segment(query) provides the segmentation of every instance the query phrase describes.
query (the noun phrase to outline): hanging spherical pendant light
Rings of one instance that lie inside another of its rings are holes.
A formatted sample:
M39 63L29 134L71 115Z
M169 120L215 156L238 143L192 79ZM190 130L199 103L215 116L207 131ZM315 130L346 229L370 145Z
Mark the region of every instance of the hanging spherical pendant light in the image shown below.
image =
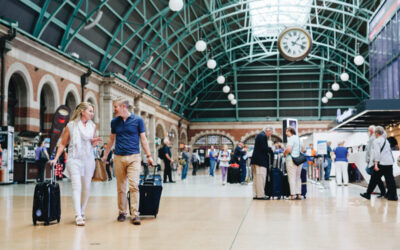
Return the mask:
M322 102L322 103L326 104L328 101L328 99L325 95L324 98L323 96L321 100Z
M360 66L365 63L363 62L365 61L363 56L360 55L359 50L359 42L357 43L357 47L356 49L357 55L354 59L354 63L358 66Z
M219 75L217 78L217 82L218 84L222 84L225 83L225 77L223 75Z
M217 64L215 60L211 58L211 60L210 58L207 62L207 67L210 69L215 69L215 68Z
M349 80L349 76L347 72L345 70L345 64L343 64L343 72L340 76L341 80L344 82L348 81Z
M332 85L332 90L334 91L338 91L340 89L340 85L336 82Z
M230 89L231 88L227 85L226 84L223 88L223 92L225 93L229 93Z
M236 105L237 104L237 100L236 99L232 99L234 100L231 100L231 103L232 105Z
M202 52L206 50L207 46L206 42L203 40L198 40L195 45L195 47L198 52Z
M359 55L357 55L354 59L354 63L358 66L360 66L364 64L364 60L365 61L363 56Z
M331 99L333 97L333 93L331 91L327 91L325 96L329 99Z
M170 0L169 3L169 7L171 10L176 12L181 10L182 9L184 4L183 1L184 0Z
M231 93L228 95L228 98L231 102L234 98L235 100L235 98L234 94Z
M334 82L332 86L332 90L334 91L338 91L340 89L340 85L336 82L336 75L334 75Z

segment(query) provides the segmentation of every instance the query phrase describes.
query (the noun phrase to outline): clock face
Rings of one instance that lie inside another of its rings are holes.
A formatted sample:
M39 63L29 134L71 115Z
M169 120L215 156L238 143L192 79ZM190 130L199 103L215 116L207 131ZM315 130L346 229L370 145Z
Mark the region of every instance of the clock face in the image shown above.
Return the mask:
M301 28L288 28L283 31L280 35L278 39L278 48L282 56L286 59L290 61L299 61L303 59L307 56L311 49L312 45L312 41L310 36L307 31Z

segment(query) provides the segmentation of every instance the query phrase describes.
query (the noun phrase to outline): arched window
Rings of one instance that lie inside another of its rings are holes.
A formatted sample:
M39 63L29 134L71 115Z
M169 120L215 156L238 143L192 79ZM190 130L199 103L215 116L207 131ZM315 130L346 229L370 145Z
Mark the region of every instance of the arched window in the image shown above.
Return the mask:
M256 135L255 135L248 137L244 142L245 145L251 146L255 144L255 141ZM276 142L274 141L282 142L282 141L278 136L272 135L271 135L270 139L271 143Z
M226 144L230 148L232 148L234 146L232 141L227 137L222 135L212 134L210 135L206 135L199 138L198 138L194 144L194 147L203 147L209 148L207 147L213 146L217 148L222 148L222 146Z

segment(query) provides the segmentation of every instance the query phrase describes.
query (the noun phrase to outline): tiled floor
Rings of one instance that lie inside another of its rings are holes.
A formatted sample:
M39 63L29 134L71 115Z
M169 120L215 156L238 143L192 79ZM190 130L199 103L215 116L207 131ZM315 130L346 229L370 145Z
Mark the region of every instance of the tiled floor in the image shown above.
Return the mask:
M179 181L174 184L165 183L158 218L144 218L141 226L134 226L127 221L122 223L116 221L117 211L116 188L115 181L104 183L93 183L91 196L86 213L88 222L85 227L74 226L70 182L66 181L62 182L62 218L59 224L32 226L32 197L34 184L0 186L0 249L223 249L400 249L398 238L400 234L400 211L398 202L392 202L374 197L370 202L361 198L357 195L365 189L355 185L337 188L332 180L321 185L308 183L308 199L300 201L279 200L267 201L252 201L252 185L221 185L220 176L212 177L202 175L194 177L190 176L186 182Z

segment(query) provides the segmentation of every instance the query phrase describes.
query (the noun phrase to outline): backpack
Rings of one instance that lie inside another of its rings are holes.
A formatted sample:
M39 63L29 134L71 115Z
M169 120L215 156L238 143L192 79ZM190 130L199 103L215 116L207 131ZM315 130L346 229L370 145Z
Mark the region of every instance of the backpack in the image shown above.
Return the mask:
M158 150L158 156L161 160L165 160L165 152L164 147L160 147Z

